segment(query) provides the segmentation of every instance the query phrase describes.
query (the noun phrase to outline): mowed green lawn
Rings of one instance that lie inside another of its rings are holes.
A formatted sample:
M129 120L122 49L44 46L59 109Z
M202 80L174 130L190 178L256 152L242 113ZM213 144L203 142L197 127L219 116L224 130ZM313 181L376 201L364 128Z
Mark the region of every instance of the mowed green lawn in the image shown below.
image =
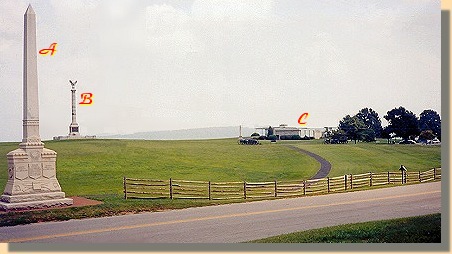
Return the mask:
M134 178L167 179L217 181L250 181L297 180L308 179L316 173L320 164L308 156L289 149L285 145L293 145L320 155L332 163L331 177L347 174L355 174L367 172L376 172L397 171L401 164L405 165L409 171L422 171L441 166L441 146L397 145L366 143L333 144L325 145L318 140L306 141L289 141L274 143L265 141L259 146L238 145L234 139L178 141L114 140L99 140L46 141L44 146L57 152L57 174L60 184L67 195L89 195L122 193L122 176ZM0 163L0 186L4 186L7 178L7 166L6 153L19 147L17 143L0 143L0 154L4 156Z
M432 214L430 215L418 216L398 219L374 221L361 223L341 225L286 234L268 238L252 241L254 243L441 243L441 214Z
M329 175L330 177L339 176L346 174L356 174L368 172L376 172L399 171L400 165L404 165L408 171L424 171L436 167L441 167L441 146L421 145L407 145L379 143L359 143L355 144L351 142L347 144L321 144L319 140L315 141L293 144L301 148L320 155L331 163L332 169Z
M292 179L306 179L315 174L320 164L313 159L280 145L267 143L258 146L238 145L235 139L183 141L110 140L100 140L45 141L45 147L54 150L58 153L57 160L57 177L63 189L68 196L116 193L122 193L122 180L123 176L134 178L194 180L217 181L258 181ZM7 175L7 168L6 153L19 147L17 143L0 143L0 154L5 156L0 162L0 186L5 186Z

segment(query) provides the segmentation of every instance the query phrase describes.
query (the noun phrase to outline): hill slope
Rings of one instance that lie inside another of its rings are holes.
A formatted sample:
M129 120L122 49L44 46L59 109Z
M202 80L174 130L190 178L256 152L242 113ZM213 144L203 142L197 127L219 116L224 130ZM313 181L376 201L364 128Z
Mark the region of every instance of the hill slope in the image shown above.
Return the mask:
M231 138L239 136L239 126L231 126L229 127L212 127L208 128L186 129L177 130L161 131L140 132L131 134L117 135L99 135L103 138L126 139L134 139L157 140L182 140L205 139L210 139ZM250 136L255 130L254 128L242 127L242 136Z
M316 174L320 164L312 158L291 149L282 144L289 143L322 156L333 165L329 176L337 176L354 173L397 171L401 164L405 165L409 171L424 171L441 165L441 147L432 146L369 144L323 145L320 140L270 143L264 140L262 145L253 146L237 145L237 139L166 141L130 140L97 140L46 141L44 146L57 152L57 175L63 190L69 195L118 194L122 193L122 180L124 176L134 178L168 179L212 181L250 181L297 180L307 179ZM7 178L7 159L0 160L0 188L4 188ZM18 147L18 143L0 143L0 154L4 155Z
M258 181L280 179L305 179L315 174L319 167L318 161L285 147L268 143L256 146L237 145L237 139L176 141L120 140L98 140L81 140L49 141L45 142L45 147L54 150L58 153L57 162L57 176L64 191L69 195L84 195L122 192L122 180L124 176L134 178L167 179L219 181ZM5 186L7 177L7 163L6 158L0 162L0 179L0 186ZM17 148L17 143L0 143L0 154L5 154Z

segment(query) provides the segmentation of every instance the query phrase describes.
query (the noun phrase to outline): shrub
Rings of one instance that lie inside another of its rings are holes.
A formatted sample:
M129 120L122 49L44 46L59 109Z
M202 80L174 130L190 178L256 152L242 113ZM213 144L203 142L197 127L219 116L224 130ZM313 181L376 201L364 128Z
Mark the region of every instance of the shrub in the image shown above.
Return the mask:
M277 136L275 135L269 135L268 138L268 140L276 140L277 138Z
M298 135L281 135L280 138L282 140L302 140L302 138Z

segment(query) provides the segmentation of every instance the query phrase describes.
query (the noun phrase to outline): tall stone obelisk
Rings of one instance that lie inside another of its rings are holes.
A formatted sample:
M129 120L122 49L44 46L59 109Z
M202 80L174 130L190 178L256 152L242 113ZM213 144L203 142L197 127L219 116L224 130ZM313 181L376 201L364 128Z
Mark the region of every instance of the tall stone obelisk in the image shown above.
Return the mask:
M36 29L36 15L30 4L24 16L24 54L23 77L23 138L18 149L12 151L7 154L8 166L8 180L3 194L0 198L0 209L6 210L17 209L38 208L63 205L69 205L73 204L73 199L65 198L65 194L62 190L56 177L56 152L45 148L41 140L39 133L39 108L38 87L37 64Z
M80 137L79 128L79 126L76 120L76 93L75 95L76 90L75 86L77 82L78 81L73 82L70 80L71 85L72 101L72 119L71 123L69 127L69 138L74 137Z

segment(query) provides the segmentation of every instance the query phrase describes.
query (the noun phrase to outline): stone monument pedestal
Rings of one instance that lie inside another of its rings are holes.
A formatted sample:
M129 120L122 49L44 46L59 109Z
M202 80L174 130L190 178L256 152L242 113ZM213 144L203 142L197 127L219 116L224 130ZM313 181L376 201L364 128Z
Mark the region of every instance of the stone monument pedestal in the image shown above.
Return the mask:
M65 198L65 194L62 190L56 177L56 152L45 148L41 144L34 147L29 147L25 146L10 152L7 154L8 164L8 180L3 194L0 198L0 208L4 210L40 208L55 206L73 205L73 200L69 198Z

